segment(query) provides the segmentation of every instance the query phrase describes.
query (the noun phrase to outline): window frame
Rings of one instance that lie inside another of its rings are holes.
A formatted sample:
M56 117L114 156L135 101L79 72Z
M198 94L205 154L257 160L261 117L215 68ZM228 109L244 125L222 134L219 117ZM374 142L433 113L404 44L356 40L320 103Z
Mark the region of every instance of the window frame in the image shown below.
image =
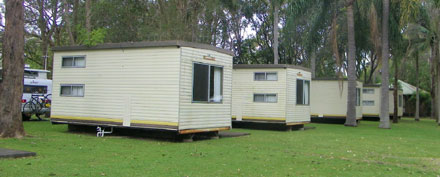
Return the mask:
M398 95L398 107L403 107L403 95Z
M192 67L192 86L191 90L192 90L191 98L191 102L194 103L200 103L217 104L223 104L223 100L224 90L223 92L224 86L224 66L220 65L206 63L198 62L193 62ZM198 64L208 66L208 81L207 88L208 100L206 101L194 101L194 80L195 68L195 64ZM221 85L221 91L220 91L222 98L220 102L216 102L210 101L210 93L211 71L211 66L216 67L218 67L222 69L221 82L220 87Z
M300 82L301 80L303 88L302 89L303 92L301 93L303 94L302 99L303 97L302 101L302 104L298 104L298 96L296 95L296 98L295 103L296 101L296 105L305 106L310 106L310 93L311 81L309 80L297 78L296 80L295 93L295 95L296 93L297 94L298 82ZM308 84L308 104L303 104L305 103L304 90L304 86L307 80Z
M253 102L256 103L278 103L278 94L276 93L253 93ZM267 100L267 96L269 95L275 95L276 99L276 101L274 102L268 102ZM263 95L264 99L264 101L255 101L255 96L257 95Z
M356 88L356 106L362 106L362 102L363 100L361 98L361 88Z
M60 84L60 91L59 93L60 97L85 97L85 84ZM76 95L71 95L73 94L67 95L63 95L62 92L62 87L70 87L71 93L73 93L73 87L75 86L82 86L83 88L83 92L82 96Z
M274 81L278 81L278 72L274 71L274 72L254 72L253 77L254 81ZM269 80L267 79L267 75L268 73L271 74L276 74L276 80ZM264 73L264 80L257 80L256 78L256 74L261 74Z
M375 89L373 88L363 88L362 91L363 94L375 94ZM372 93L369 93L365 91L368 90L372 90Z
M71 56L62 56L61 59L61 68L86 68L87 62L87 60L86 55L75 55ZM75 64L75 58L80 58L80 57L84 58L84 66L77 66L73 65ZM64 67L63 62L65 58L72 58L72 66L65 66Z
M362 100L362 106L375 106L375 101L373 100ZM370 105L367 105L363 102L371 102L374 104Z
M23 87L23 94L47 94L48 92L48 86L46 85L32 85L24 84ZM43 93L33 93L25 92L26 87L32 87L34 88L39 87L43 87L45 92Z

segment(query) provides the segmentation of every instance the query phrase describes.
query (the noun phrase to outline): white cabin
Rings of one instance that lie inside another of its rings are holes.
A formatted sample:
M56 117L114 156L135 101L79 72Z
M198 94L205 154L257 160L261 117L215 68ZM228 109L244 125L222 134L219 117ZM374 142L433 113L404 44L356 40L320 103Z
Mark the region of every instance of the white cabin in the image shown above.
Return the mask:
M92 47L81 46L63 47L54 48L53 93L51 122L56 123L79 124L98 126L128 127L177 131L180 134L225 130L230 129L232 73L232 52L227 50L208 45L179 41L163 41L159 42L142 42L103 44Z
M381 103L380 99L381 95L381 85L364 85L363 90L363 95L364 97L362 106L363 112L363 117L366 118L379 118L380 116L380 111ZM393 89L389 89L389 114L391 118L394 114L394 93ZM403 114L403 91L399 89L398 94L398 117L401 117Z
M317 121L327 119L346 119L347 115L348 80L342 80L322 78L317 78L312 80L311 93L311 112L312 121L317 120ZM362 108L361 104L363 99L362 92L363 84L357 80L356 93L356 119L362 119Z
M297 66L280 64L278 65L268 64L252 65L240 64L234 66L233 72L232 105L232 120L238 122L278 123L286 125L286 126L304 124L310 122L310 89L311 73L309 69Z

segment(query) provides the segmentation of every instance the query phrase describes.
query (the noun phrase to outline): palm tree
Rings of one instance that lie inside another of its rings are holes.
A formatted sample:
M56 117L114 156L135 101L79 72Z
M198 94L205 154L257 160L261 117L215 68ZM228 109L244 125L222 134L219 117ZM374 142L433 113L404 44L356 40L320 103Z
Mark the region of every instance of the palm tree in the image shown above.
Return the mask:
M432 33L426 28L418 24L415 24L411 23L407 25L404 35L404 38L408 40L409 44L408 48L409 48L408 54L409 56L413 56L415 58L416 72L416 104L415 117L415 121L419 121L420 120L419 113L420 97L419 99L419 88L420 84L419 79L419 56L420 52L424 52L428 49L430 48L430 43L432 39Z
M389 87L389 43L389 0L383 0L382 29L382 67L381 80L382 80L381 87L381 102L380 119L380 123L379 128L386 128L386 129L390 128L389 111L389 91L388 93Z
M347 70L348 78L348 88L347 111L347 116L346 121L344 125L347 126L357 126L356 117L356 103L357 99L356 86L356 68L355 70L356 65L355 56L356 52L355 37L354 16L353 11L353 4L356 0L352 0L348 2L347 7L347 13L348 47L348 72Z
M273 28L273 34L274 32L273 41L273 50L274 60L274 64L278 64L279 62L278 45L279 47L279 31L278 27L279 19L279 11L280 1L278 0L276 0L272 2L273 8L274 19Z

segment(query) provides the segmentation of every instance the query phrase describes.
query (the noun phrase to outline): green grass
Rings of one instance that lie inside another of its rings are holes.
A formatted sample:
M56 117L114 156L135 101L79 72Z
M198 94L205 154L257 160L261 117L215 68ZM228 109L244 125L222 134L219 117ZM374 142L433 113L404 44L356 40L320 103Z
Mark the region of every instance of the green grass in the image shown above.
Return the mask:
M403 119L400 123L388 130L378 129L378 122L363 121L357 128L348 127L332 124L308 124L317 128L312 130L287 132L238 129L232 130L239 132L250 132L251 136L198 141L190 143L179 143L145 139L110 136L103 138L98 138L91 134L76 134L67 132L67 125L52 125L47 121L37 121L25 122L25 129L30 136L23 139L6 139L0 140L0 147L38 152L36 157L16 159L0 159L0 176L158 176L440 176L440 127L432 120L423 120L417 123L410 119Z

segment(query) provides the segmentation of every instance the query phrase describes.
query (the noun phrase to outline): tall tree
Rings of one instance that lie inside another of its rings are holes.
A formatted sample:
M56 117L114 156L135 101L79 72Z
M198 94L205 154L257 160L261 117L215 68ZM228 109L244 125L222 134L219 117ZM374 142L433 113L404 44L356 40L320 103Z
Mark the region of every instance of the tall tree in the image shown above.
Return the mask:
M396 56L394 56L393 66L394 70L394 78L393 87L394 85L393 92L393 103L394 107L393 114L393 123L398 123L398 109L399 105L398 103L400 98L398 94L399 87L398 86L398 74L399 70L398 61L398 57Z
M274 64L278 64L279 62L279 55L278 51L279 43L279 30L278 26L279 22L279 11L280 1L278 0L274 0L273 2L272 0L273 8L274 19L273 28L273 50L274 60Z
M21 105L21 101L23 89L24 59L24 0L5 0L6 5L5 20L6 20L4 38L3 44L2 79L0 82L0 138L23 137L25 133L22 122Z
M91 20L92 1L93 0L86 0L85 5L85 12L86 10L85 17L85 26L88 34L89 36L92 31Z
M389 0L383 0L382 29L382 58L381 89L381 100L380 119L380 123L379 128L386 128L386 129L390 128L389 111Z
M415 121L419 121L420 119L420 93L419 89L420 85L419 74L419 53L417 50L415 53L416 71L416 103L415 117Z
M347 71L348 79L348 88L347 111L347 116L346 121L344 125L347 126L357 126L356 117L357 92L356 89L356 58L355 60L356 54L355 31L354 21L353 4L356 0L350 0L349 2L348 0L347 11L347 28L348 34L347 32L348 38L348 73Z

